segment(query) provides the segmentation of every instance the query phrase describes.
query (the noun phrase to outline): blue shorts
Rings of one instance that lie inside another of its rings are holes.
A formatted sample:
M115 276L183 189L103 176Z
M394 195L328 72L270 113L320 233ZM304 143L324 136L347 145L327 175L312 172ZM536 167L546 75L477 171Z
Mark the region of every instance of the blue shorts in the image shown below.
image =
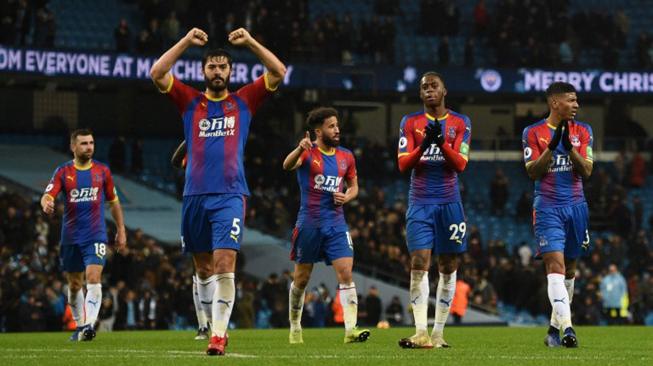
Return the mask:
M60 261L63 272L84 272L87 265L98 265L105 266L106 262L107 244L100 242L88 242L90 243L78 244L61 245L60 254Z
M333 260L345 257L353 257L353 242L346 226L335 226L318 228L308 227L295 227L292 236L292 245L290 255L290 259L298 263L315 263L323 261L329 266Z
M570 259L574 259L589 252L589 234L588 230L589 218L588 207L586 203L582 203L572 206L559 208L541 209L535 209L533 212L533 222L535 234L538 246L536 252L536 258L540 258L542 254L550 252L564 252L564 257Z
M443 254L458 254L467 251L466 222L462 203L458 202L453 203L439 204L416 204L410 205L406 214L406 236L408 249L410 253L416 250L427 249L433 250L436 255Z
M189 253L212 252L217 249L228 249L239 250L244 227L245 205L245 197L238 194L208 194L204 195L183 196L182 208L181 240L183 253Z

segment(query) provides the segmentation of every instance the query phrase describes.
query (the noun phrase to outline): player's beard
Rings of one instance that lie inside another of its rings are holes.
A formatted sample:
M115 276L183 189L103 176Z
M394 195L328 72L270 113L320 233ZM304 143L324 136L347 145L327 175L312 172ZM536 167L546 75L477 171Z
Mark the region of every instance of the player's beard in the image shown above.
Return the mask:
M337 140L330 138L326 136L323 136L323 140L324 144L330 147L334 147L334 148L339 146L339 139Z
M88 153L83 152L77 155L76 154L76 159L81 163L85 164L86 163L92 159L93 152L90 152Z
M207 88L216 93L219 93L226 89L227 89L229 83L228 79L226 80L216 76L214 79L210 80L209 79L205 77L205 84ZM217 85L214 83L218 78L223 81L222 82L221 84Z

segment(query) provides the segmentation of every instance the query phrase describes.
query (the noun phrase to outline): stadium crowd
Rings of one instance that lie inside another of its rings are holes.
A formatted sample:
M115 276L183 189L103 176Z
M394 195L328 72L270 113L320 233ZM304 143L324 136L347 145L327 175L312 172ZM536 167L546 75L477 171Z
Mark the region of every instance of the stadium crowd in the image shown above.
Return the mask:
M403 11L398 0L375 0L372 13L363 15L325 13L312 16L309 0L286 0L264 1L260 0L208 2L202 1L122 0L137 5L141 16L131 25L125 17L117 23L113 33L115 51L158 55L179 39L180 34L193 27L200 27L209 33L214 46L232 30L241 26L246 27L257 38L276 52L283 59L292 62L364 63L387 64L395 61L397 35L402 31L407 35L419 34L439 38L438 49L433 51L440 65L449 65L452 58L451 37L464 37L464 55L457 63L474 67L477 47L494 51L493 64L500 67L564 67L573 65L583 53L590 52L592 66L605 68L628 67L646 68L653 64L653 44L650 34L644 32L634 35L630 32L630 18L623 9L612 13L600 7L588 7L582 11L572 10L569 1L517 1L501 0L489 5L483 0L462 12L457 2L450 0L420 0L417 19ZM57 30L56 16L48 0L5 0L0 3L0 44L49 48L54 47ZM634 57L620 57L625 51ZM637 38L631 42L627 41L630 36Z

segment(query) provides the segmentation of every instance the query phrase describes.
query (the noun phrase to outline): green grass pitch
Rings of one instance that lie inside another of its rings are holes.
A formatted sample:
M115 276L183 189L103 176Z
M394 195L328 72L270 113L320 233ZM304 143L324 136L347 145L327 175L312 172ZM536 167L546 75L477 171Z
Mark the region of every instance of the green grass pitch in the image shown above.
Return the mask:
M413 328L372 329L372 335L366 343L354 344L343 344L343 329L304 329L304 345L290 346L287 342L288 330L235 330L230 332L230 343L225 357L209 357L204 354L206 342L193 340L194 333L165 331L99 333L94 342L68 342L69 333L36 333L0 334L0 365L82 365L87 366L116 365L204 365L211 364L268 366L275 365L397 365L585 365L653 365L653 327L576 327L580 346L578 349L547 349L543 344L545 328L448 327L444 333L452 349L412 350L399 349L397 339L413 334Z

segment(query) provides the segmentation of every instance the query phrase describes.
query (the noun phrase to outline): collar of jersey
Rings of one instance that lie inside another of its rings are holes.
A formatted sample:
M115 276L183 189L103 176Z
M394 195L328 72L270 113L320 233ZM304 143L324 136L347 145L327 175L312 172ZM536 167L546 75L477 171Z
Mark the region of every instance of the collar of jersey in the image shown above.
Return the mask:
M75 169L83 171L88 170L92 168L93 164L91 161L88 165L89 166L80 166L75 162L73 160Z
M336 150L334 147L333 152L330 152L330 153L326 151L319 147L318 146L319 151L323 154L329 156L335 155L336 151Z
M221 101L225 99L229 96L229 94L228 92L222 97L215 98L211 97L205 92L204 94L206 98L210 101L217 102Z
M438 121L441 121L447 119L449 115L448 111L444 116L437 118ZM435 117L426 112L425 113L426 117L432 120L435 120Z

